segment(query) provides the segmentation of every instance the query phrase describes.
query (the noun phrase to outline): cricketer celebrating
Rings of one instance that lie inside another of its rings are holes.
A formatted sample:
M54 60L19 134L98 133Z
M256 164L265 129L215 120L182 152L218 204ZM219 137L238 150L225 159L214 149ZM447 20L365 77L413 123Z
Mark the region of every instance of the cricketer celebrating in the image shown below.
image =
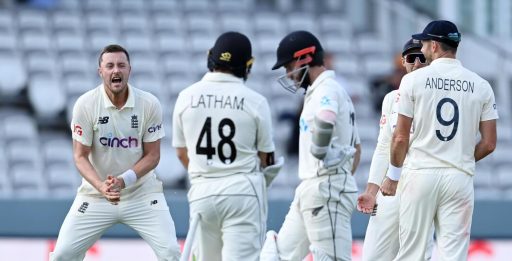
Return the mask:
M99 58L99 74L103 80L102 84L82 95L75 104L71 123L75 164L83 178L82 184L78 190L78 194L62 225L54 251L50 256L51 261L66 261L83 260L86 252L101 236L108 228L118 223L123 223L134 229L151 246L160 261L177 261L181 253L176 238L175 229L163 191L162 182L158 180L153 170L158 164L160 157L160 140L164 135L162 120L162 110L158 99L151 94L130 86L128 81L131 70L128 51L118 45L109 45L104 48Z

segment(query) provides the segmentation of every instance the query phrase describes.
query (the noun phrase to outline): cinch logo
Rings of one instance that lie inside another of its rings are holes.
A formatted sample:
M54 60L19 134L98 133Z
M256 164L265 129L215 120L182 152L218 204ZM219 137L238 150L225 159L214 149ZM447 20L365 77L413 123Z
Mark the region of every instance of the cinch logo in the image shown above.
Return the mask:
M148 132L151 133L158 131L161 129L161 124L157 124L159 125L152 126L148 128Z
M120 148L118 147L127 148L138 147L138 139L130 136L127 138L107 137L100 137L99 140L100 144L104 146L113 147Z

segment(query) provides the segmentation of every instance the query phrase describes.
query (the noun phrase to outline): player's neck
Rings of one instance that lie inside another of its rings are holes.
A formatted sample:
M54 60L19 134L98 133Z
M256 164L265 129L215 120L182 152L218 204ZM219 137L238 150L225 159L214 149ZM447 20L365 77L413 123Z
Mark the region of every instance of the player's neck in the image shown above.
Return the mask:
M450 52L446 51L442 51L444 52L440 52L434 53L434 58L433 60L441 58L447 58L456 59L456 57L455 53Z
M314 66L309 68L309 75L311 83L313 83L319 75L325 71L326 71L326 68L323 66Z
M107 89L106 92L107 95L112 103L117 109L121 109L126 103L128 98L128 88L125 88L124 90L118 93L115 93Z

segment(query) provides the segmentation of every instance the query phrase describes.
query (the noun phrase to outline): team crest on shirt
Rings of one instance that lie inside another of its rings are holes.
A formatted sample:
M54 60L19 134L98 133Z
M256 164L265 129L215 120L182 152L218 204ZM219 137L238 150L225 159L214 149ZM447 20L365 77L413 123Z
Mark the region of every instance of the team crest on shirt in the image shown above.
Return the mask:
M137 115L132 115L131 118L131 128L138 128L139 124Z

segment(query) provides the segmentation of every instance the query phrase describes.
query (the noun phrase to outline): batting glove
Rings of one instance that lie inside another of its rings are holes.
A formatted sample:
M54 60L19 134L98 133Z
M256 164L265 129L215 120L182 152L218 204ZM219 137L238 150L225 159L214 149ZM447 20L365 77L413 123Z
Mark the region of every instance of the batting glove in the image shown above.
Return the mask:
M352 146L345 146L341 147L337 145L331 145L331 146L328 150L326 155L323 161L324 168L329 168L333 167L342 166L349 160L353 157L356 151L354 147Z
M272 165L265 167L262 171L264 175L266 183L266 186L269 187L271 183L278 174L281 168L283 167L284 163L284 157L279 157L277 161L274 165Z

